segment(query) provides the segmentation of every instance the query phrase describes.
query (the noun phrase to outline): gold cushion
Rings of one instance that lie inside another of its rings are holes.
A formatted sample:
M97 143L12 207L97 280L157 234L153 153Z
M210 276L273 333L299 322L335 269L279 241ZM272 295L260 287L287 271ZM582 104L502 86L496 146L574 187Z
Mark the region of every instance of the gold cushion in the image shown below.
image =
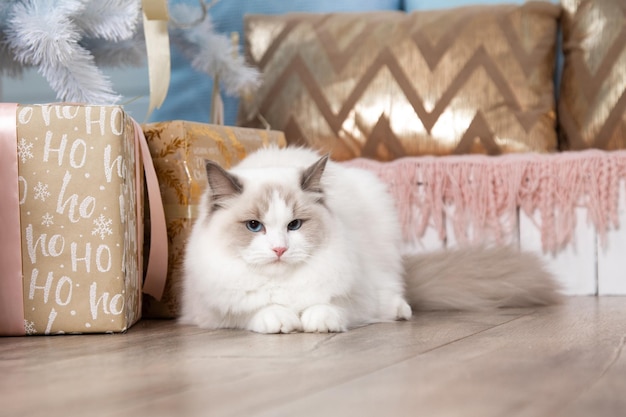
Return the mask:
M563 48L565 57L559 105L559 116L561 148L575 150L589 148L598 148L607 150L626 149L626 0L562 0L563 10Z
M263 82L259 92L241 101L239 125L259 128L264 118L272 128L284 131L289 143L311 146L342 160L358 157L388 160L404 156L476 153L494 154L529 151L547 152L556 150L557 144L553 80L556 33L560 7L544 2L531 2L524 5L471 6L438 11L323 14L250 15L245 18L246 58L263 72Z

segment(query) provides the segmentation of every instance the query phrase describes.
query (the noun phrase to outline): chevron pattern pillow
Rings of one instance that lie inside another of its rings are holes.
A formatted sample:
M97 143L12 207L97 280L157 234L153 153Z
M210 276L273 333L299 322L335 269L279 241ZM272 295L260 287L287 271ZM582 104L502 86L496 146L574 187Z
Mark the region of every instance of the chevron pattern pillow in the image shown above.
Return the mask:
M260 128L266 120L273 129L284 131L289 143L307 145L332 154L335 159L344 160L359 157L386 160L413 155L439 155L473 153L496 154L527 151L548 152L556 150L557 145L553 77L556 36L560 7L544 2L530 2L523 5L487 5L408 13L390 11L386 12L331 14L250 15L245 18L244 27L247 60L262 71L264 80L259 92L241 101L238 124Z
M559 116L561 148L572 150L595 148L610 150L626 148L626 0L562 0L563 11L563 47L565 56L559 105Z

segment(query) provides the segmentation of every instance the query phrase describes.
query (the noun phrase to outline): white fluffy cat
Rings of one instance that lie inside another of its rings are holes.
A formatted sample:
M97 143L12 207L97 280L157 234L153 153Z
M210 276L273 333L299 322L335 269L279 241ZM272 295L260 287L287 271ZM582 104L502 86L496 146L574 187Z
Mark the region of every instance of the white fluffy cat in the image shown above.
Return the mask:
M211 162L206 165L209 184L203 197L200 214L189 238L185 257L181 322L207 328L240 328L262 333L317 332L338 332L376 322L410 319L413 309L473 309L553 303L557 301L556 286L537 258L510 248L477 248L403 257L400 225L393 201L382 182L372 173L334 163L312 151L299 148L267 148L254 153L228 172Z

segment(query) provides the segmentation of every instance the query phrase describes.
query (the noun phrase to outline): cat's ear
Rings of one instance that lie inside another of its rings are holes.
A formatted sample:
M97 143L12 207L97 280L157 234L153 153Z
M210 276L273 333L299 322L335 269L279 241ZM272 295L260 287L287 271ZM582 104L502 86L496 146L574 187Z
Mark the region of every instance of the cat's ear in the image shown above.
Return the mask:
M321 178L329 158L328 154L319 159L319 160L309 167L302 173L301 180L301 186L304 191L314 192L319 193L323 192L321 184Z
M206 161L206 168L208 181L211 192L211 200L214 208L220 207L220 203L225 199L243 193L243 186L238 178L224 170L220 165L213 161Z

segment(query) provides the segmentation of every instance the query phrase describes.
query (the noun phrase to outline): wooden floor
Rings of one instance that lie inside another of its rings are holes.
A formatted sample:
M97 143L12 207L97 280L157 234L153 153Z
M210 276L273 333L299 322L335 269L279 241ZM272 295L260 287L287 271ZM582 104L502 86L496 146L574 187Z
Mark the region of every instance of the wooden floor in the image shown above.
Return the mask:
M420 314L408 322L374 325L341 334L260 335L242 331L209 331L179 326L171 321L142 321L124 335L101 335L0 338L0 417L36 416L134 416L293 416L464 416L551 416L626 416L626 355L623 351L626 334L626 297L571 297L564 305L541 309L502 310L489 313L464 313L442 312Z

